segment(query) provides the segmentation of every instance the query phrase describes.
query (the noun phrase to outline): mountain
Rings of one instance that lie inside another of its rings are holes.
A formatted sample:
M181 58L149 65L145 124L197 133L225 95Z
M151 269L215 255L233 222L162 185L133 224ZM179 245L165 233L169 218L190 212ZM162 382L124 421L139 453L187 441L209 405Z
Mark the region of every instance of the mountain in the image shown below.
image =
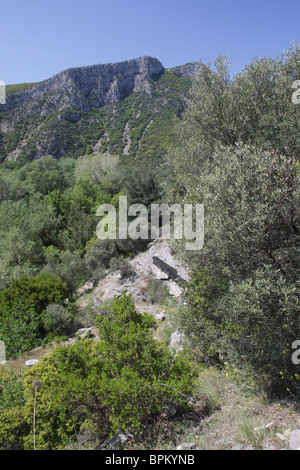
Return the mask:
M67 157L78 157L87 153L98 152L107 152L136 159L159 159L174 141L174 119L182 113L191 86L199 70L199 64L192 63L166 70L158 59L146 56L140 58L117 63L110 63L69 69L59 73L48 80L38 83L7 86L7 95L6 104L0 107L0 161L11 160L29 161L47 155L51 155L56 158Z

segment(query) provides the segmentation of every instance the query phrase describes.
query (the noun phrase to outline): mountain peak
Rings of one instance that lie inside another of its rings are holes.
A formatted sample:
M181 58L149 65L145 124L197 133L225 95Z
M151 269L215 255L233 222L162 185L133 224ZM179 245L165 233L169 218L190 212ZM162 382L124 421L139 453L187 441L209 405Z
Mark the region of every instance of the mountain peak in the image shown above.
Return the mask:
M114 102L123 99L133 92L144 92L151 93L151 86L149 81L158 79L164 73L164 67L158 59L147 56L121 62L69 68L55 75L49 79L43 82L9 97L7 107L9 108L19 104L26 105L27 111L30 114L36 98L40 98L42 94L51 96L51 103L59 108L74 107L79 110L89 111L89 105L87 101L93 100L93 107L100 107L110 102ZM48 114L46 100L44 109L40 110L42 115ZM71 103L67 97L72 95Z
M81 155L85 150L135 155L144 153L143 144L156 159L165 152L165 144L159 145L157 134L164 143L172 139L173 117L181 114L192 81L186 80L193 68L188 67L166 70L158 59L148 56L144 56L127 61L69 68L42 82L22 87L16 87L19 91L10 93L0 111L0 159L28 159L39 158L44 155L51 155L56 157Z
M65 70L57 74L51 78L60 77L66 75L82 74L84 75L89 73L94 75L112 72L113 73L120 73L132 75L133 74L142 73L146 74L150 78L155 77L160 74L164 72L164 67L158 59L148 56L144 56L138 58L112 63L97 64L88 66L73 67Z

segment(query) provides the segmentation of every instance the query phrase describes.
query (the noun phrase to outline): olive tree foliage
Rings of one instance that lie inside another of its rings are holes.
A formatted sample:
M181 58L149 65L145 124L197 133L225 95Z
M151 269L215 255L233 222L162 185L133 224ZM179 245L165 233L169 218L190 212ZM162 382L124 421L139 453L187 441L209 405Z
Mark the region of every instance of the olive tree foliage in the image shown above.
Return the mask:
M87 178L91 179L93 183L100 183L103 185L105 180L109 182L115 178L116 168L119 162L119 158L117 155L105 154L100 154L96 153L96 154L87 155L80 157L76 160L75 171L75 175L77 179L83 178Z
M178 146L168 152L168 161L173 171L173 178L167 183L166 192L171 202L203 203L205 212L205 247L198 254L202 258L212 244L217 261L223 265L232 262L240 265L243 259L251 263L244 274L251 272L256 258L259 264L263 252L263 259L271 260L278 269L284 270L284 253L275 257L274 250L288 246L293 251L299 236L299 181L294 164L299 160L300 142L300 107L292 102L292 83L300 74L300 44L292 47L275 58L254 59L250 65L232 79L230 77L230 60L226 57L216 58L214 69L201 63L199 76L194 88L183 119L177 126ZM191 258L198 259L194 252Z
M211 156L210 160L203 165L200 181L201 201L204 205L205 215L205 239L203 249L197 252L185 252L190 264L196 271L201 265L219 277L234 282L245 277L263 264L270 264L277 270L292 280L300 266L299 249L299 229L300 215L299 182L293 160L274 151L264 150L240 143L231 147L220 146Z
M169 159L175 170L177 184L175 190L182 189L190 201L196 195L199 199L199 178L204 163L211 158L213 150L219 145L233 146L238 142L257 145L265 149L277 149L281 153L297 158L300 145L300 107L292 103L293 83L300 75L300 43L281 53L275 58L256 58L232 79L230 75L231 62L227 56L219 56L215 61L213 68L200 62L200 72L191 92L186 111L177 127L178 145L169 151Z
M292 100L292 83L300 77L300 45L294 45L274 58L256 58L235 77L230 78L230 60L226 57L217 57L214 68L200 63L200 74L195 84L185 114L177 126L178 146L169 151L167 159L172 175L164 188L170 203L204 203L204 245L200 251L188 251L181 247L179 251L190 267L191 279L185 294L190 309L181 320L183 331L193 340L194 349L202 360L225 358L233 350L238 351L241 361L253 364L261 372L267 368L254 359L258 357L256 328L250 327L258 297L260 308L259 318L265 318L270 325L276 323L279 335L281 330L287 340L285 325L289 325L290 341L298 335L297 308L299 304L300 224L299 176L296 164L300 157L300 108ZM266 328L261 337L261 351L267 351L266 357L271 357L270 340L271 330ZM242 335L248 338L247 355L235 346ZM289 302L278 302L279 295ZM265 282L256 282L262 275ZM274 375L275 371L270 367L269 373ZM277 286L283 286L279 294ZM243 297L236 295L243 291ZM268 302L262 301L269 296Z

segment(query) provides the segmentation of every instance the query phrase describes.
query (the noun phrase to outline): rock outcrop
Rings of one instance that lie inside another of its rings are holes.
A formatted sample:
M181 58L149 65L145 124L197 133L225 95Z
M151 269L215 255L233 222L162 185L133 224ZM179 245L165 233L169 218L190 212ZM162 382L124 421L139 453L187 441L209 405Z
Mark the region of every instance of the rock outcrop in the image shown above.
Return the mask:
M186 77L191 77L195 79L196 79L200 72L201 66L199 63L195 62L196 63L189 63L181 66L175 67L172 70L176 75Z
M146 56L137 59L121 62L74 68L63 71L42 83L8 97L4 109L9 109L21 106L23 115L25 106L27 115L36 114L39 105L39 116L45 116L57 108L61 109L60 120L78 121L82 112L90 111L92 107L100 107L112 102L123 99L133 92L151 92L150 80L157 80L165 70L159 60ZM73 112L64 114L62 110L72 108Z
M85 288L80 288L77 292L80 296L78 302L80 306L84 307L91 303L95 306L100 305L116 296L117 298L121 296L123 291L132 296L135 303L146 302L147 300L145 293L150 280L160 280L165 283L171 296L179 302L182 292L182 283L175 280L159 267L155 261L158 257L164 265L167 265L172 273L176 273L176 279L182 280L183 279L188 280L189 276L186 268L178 262L172 253L171 246L165 241L161 240L157 240L149 244L149 248L144 252L137 255L130 261L132 272L127 278L123 279L119 272L108 273L92 290L90 284Z

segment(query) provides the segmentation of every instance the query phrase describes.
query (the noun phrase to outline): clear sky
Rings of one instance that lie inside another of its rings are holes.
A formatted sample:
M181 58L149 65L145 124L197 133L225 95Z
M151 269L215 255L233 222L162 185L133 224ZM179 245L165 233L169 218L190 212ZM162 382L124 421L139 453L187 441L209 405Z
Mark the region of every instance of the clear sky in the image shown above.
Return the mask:
M158 58L166 68L197 61L201 58L204 63L212 62L220 53L228 55L232 60L232 74L238 72L256 56L275 56L277 52L289 47L292 41L300 42L300 0L161 0L16 0L0 0L0 29L1 33L0 50L0 79L7 84L40 81L48 78L63 70L72 67L123 61L147 55Z

